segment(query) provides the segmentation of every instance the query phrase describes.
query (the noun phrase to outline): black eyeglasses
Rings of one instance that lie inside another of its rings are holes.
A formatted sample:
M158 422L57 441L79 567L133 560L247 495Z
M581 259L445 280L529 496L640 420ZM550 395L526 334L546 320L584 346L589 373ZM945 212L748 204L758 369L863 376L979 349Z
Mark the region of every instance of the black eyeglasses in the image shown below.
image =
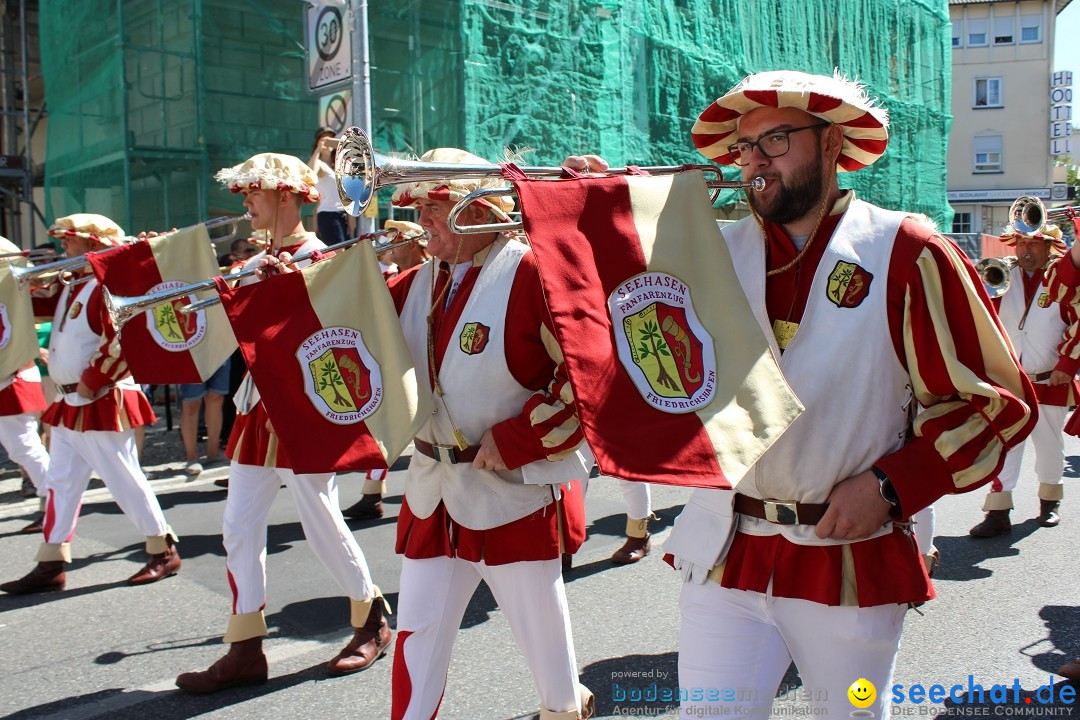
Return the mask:
M811 125L784 130L773 131L766 134L755 141L740 141L728 146L728 150L737 165L742 166L749 165L754 147L758 147L762 154L769 158L774 158L782 156L788 152L790 148L789 134L806 129L825 127L830 123L817 123Z

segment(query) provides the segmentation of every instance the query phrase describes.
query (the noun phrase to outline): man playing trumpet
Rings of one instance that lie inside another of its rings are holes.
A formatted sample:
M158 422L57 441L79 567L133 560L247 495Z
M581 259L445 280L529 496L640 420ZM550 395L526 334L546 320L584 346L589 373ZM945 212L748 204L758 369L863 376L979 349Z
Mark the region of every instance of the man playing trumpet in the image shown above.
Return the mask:
M48 494L44 524L44 541L37 554L37 567L23 578L0 585L0 590L14 595L64 589L66 582L64 565L71 562L70 543L75 531L83 494L94 471L101 477L119 506L145 536L149 560L141 570L127 580L132 585L152 583L178 572L182 562L174 544L176 539L141 468L136 451L135 428L153 423L156 419L148 401L131 376L124 361L96 279L65 285L57 295L59 282L35 293L35 314L53 316L49 353L49 371L58 388L58 396L42 417L42 423L51 426L50 463L45 483ZM97 214L77 214L57 219L48 234L60 239L68 258L120 244L125 234L114 221ZM90 273L89 265L80 272Z
M261 403L261 393L248 374L237 394L237 414L226 450L231 463L223 527L227 571L233 595L231 615L224 640L231 644L229 652L204 671L183 673L175 680L178 687L191 692L210 693L237 685L265 683L269 672L261 641L268 633L263 610L267 598L265 569L267 517L282 482L291 489L304 533L316 555L350 598L353 638L327 665L328 674L341 675L363 670L386 653L392 635L384 616L385 602L378 588L372 582L366 559L340 513L335 473L295 474ZM245 270L281 256L286 258L326 247L315 234L303 230L301 205L319 200L314 173L296 157L272 153L258 154L238 166L221 170L216 177L233 192L243 193L253 229L265 232L268 249L246 261Z
M1080 342L1077 337L1080 324L1076 305L1054 303L1044 283L1044 269L1066 249L1060 228L1050 224L1033 233L1007 232L1000 237L1001 241L1015 248L1016 262L1008 274L1008 290L993 300L1021 364L1034 386L1039 405L1038 420L1030 436L1036 455L1035 470L1039 481L1038 496L1040 500L1039 524L1044 527L1058 526L1060 502L1063 498L1064 441L1063 430L1067 408L1076 404L1080 389L1075 377L1080 365ZM1018 482L1026 441L1009 450L1001 471L992 483L984 504L985 519L969 530L973 537L991 537L1011 532L1012 491Z

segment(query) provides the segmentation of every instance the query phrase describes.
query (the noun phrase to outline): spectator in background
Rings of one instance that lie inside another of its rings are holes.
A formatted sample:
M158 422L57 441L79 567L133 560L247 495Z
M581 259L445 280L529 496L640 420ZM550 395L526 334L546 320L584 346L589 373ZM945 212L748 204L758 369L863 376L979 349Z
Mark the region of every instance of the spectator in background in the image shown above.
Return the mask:
M340 199L333 167L336 154L336 141L334 131L327 127L320 127L316 133L311 157L307 165L314 171L317 177L316 188L321 196L316 209L317 235L327 245L333 245L344 241L353 235L355 228L355 219L346 213Z
M179 390L182 401L180 427L186 458L185 473L190 476L198 476L203 470L203 465L199 462L198 443L199 410L201 405L205 405L205 416L207 450L206 454L207 464L217 464L222 458L220 449L222 433L224 399L230 390L230 359L223 364L204 383L180 384Z

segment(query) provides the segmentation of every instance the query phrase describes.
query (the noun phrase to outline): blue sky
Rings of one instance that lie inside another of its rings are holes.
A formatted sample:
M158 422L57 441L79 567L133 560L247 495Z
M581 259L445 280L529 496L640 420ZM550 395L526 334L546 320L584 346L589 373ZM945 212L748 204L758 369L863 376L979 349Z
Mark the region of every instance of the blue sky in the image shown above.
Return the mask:
M1056 23L1053 70L1071 70L1074 74L1073 82L1074 92L1080 89L1080 0L1072 0L1068 7L1058 15Z

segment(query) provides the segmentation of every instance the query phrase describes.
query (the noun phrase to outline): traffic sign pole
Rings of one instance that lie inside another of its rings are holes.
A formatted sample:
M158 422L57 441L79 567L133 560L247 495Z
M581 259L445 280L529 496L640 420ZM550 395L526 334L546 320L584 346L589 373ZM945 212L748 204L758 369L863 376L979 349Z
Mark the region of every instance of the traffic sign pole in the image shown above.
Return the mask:
M355 30L352 44L354 49L353 68L352 117L353 124L365 130L372 138L372 122L371 105L368 18L368 7L367 0L351 0L355 22L354 26ZM358 229L361 234L375 232L376 218L358 218Z

